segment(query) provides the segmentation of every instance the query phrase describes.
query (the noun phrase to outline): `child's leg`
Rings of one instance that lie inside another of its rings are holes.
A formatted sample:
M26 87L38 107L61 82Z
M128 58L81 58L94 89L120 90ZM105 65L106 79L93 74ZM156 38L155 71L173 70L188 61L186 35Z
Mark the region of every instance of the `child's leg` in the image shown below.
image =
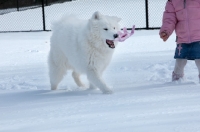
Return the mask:
M184 74L184 68L187 62L187 59L176 59L175 67L172 75L172 81L175 81L181 79L179 78L183 78Z
M196 59L195 62L199 72L199 79L200 77L200 59Z

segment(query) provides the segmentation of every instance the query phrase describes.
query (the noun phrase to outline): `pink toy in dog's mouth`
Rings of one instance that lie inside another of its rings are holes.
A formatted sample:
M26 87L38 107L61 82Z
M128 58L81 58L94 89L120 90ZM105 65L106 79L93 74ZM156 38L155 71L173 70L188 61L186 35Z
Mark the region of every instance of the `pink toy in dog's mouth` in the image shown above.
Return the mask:
M111 48L115 48L115 46L114 41L123 42L124 41L134 34L135 26L134 24L130 33L128 32L126 27L123 28L123 32L119 31L118 33L118 37L114 40L110 40L106 39L106 41L107 45Z
M128 32L126 27L123 28L123 32L119 31L118 34L119 35L118 38L115 39L115 41L122 42L124 41L134 34L135 26L134 24L130 33Z
M106 39L106 41L107 45L111 48L115 48L115 45L113 40L110 40Z

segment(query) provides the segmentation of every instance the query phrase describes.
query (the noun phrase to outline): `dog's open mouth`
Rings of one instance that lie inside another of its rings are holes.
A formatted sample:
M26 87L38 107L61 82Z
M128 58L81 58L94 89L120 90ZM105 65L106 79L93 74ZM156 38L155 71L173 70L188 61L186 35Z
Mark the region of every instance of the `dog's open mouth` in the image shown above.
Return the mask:
M115 48L114 41L113 40L109 40L107 39L106 41L107 45L111 48Z

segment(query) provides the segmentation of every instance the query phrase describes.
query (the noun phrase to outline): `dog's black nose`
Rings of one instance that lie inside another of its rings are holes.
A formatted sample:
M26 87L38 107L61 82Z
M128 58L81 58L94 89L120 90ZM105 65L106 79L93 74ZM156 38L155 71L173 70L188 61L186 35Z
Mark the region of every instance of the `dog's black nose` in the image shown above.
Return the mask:
M114 36L113 34L114 38L118 38L118 34L114 34Z

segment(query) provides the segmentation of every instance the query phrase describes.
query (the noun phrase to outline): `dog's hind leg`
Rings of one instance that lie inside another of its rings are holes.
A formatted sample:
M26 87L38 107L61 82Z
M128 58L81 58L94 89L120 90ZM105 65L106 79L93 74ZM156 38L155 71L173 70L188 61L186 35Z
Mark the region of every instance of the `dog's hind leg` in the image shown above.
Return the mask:
M80 87L85 87L85 85L81 82L80 78L80 74L74 71L72 73L72 77L73 77L76 84Z

